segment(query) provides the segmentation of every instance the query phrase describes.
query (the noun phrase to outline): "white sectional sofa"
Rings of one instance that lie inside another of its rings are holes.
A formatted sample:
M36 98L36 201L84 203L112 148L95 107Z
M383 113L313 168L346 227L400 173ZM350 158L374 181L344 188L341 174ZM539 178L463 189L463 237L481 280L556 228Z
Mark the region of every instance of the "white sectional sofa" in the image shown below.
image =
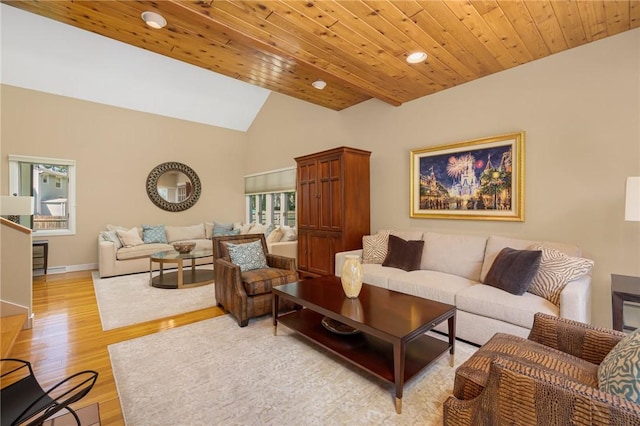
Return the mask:
M115 233L119 230L124 230L128 229L120 226L107 225L107 229L98 235L98 257L99 273L101 278L127 274L145 272L149 272L149 256L160 251L173 250L172 244L181 241L196 241L196 250L203 249L212 249L213 223L205 222L189 226L165 226L165 232L167 243L157 243L139 244L129 247L124 247ZM297 240L291 241L271 241L267 237L267 245L270 253L288 257L297 258ZM197 259L196 264L209 264L213 263L212 257ZM254 228L257 232L252 232L251 226L246 226L241 230L247 233L264 232L262 228ZM138 235L142 240L143 236L142 227L138 227ZM240 229L243 225L234 223L234 228ZM160 264L154 263L154 269L158 268Z
M364 282L392 290L451 304L457 307L456 337L481 345L488 341L497 331L527 337L533 323L534 313L540 312L584 322L590 322L591 300L591 279L589 272L568 282L562 291L557 305L544 298L528 292L518 295L482 283L498 254L505 246L522 251L538 245L554 249L574 258L582 255L578 247L566 244L515 239L496 236L481 236L446 234L417 231L390 231L404 240L425 240L419 270L408 271L379 264L363 264ZM336 254L335 273L340 276L346 254L363 255L363 249ZM447 333L446 324L435 329ZM575 259L584 263L592 262L585 259Z
M212 240L206 236L204 223L190 226L165 226L167 243L154 243L140 244L129 247L122 246L122 243L117 242L113 235L120 227L107 225L107 230L98 235L98 255L99 273L101 278L134 273L149 271L149 258L152 254L163 251L173 250L172 243L180 241L196 241L196 250L203 249L212 249ZM197 264L213 263L212 258L201 258L196 261ZM142 227L138 228L140 238L143 238ZM158 268L160 264L154 263L154 269Z

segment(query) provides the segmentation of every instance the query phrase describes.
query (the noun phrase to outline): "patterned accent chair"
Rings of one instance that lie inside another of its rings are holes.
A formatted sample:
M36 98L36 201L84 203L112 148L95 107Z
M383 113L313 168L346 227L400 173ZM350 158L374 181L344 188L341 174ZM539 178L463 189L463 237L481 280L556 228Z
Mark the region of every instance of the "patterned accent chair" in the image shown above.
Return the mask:
M272 309L272 287L297 281L298 277L295 263L295 259L277 255L269 254L264 234L242 234L244 235L220 236L213 237L215 280L215 295L217 304L231 313L236 319L240 328L248 325L249 319L271 313ZM232 263L227 247L227 243L238 244L250 243L258 240L262 242L263 250L269 267L265 269L258 269L242 272L240 266ZM293 306L284 306L284 310Z
M533 327L527 339L501 333L495 335L472 356L456 370L453 395L444 402L444 424L460 426L469 425L499 425L506 424L529 425L640 425L640 405L626 399L599 390L597 372L599 364L612 349L625 335L621 332L592 326L574 321L539 313L535 315Z

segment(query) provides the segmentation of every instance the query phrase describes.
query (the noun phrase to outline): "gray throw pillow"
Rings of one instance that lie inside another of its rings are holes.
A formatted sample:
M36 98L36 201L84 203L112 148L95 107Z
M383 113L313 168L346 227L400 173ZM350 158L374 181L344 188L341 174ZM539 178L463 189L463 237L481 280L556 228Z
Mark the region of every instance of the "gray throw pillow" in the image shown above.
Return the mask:
M394 235L389 235L387 254L381 266L385 266L397 268L407 271L419 270L421 262L424 240L417 240L407 241Z
M509 247L504 247L497 256L485 278L484 283L508 292L515 295L523 295L529 288L539 268L542 255L542 252L538 250L516 250Z

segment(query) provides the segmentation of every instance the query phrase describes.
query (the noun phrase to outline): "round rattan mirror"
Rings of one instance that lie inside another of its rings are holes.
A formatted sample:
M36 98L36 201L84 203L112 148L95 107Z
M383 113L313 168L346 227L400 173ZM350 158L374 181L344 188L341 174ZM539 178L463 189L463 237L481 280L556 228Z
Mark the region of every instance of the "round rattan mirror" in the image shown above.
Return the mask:
M149 198L154 204L164 210L175 212L183 211L193 206L199 198L201 193L201 184L198 176L193 169L184 164L176 162L166 162L155 167L149 174L146 181L146 191Z

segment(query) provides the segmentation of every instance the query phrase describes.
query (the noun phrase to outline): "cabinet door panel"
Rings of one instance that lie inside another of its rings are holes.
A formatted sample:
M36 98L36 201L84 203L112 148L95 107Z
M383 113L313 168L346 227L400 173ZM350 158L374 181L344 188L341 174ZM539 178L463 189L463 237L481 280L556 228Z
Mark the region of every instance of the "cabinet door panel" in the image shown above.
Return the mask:
M323 230L341 230L342 224L342 195L341 158L332 158L319 161L320 173L320 209L319 228Z
M298 268L302 270L308 270L309 266L308 259L309 258L308 253L309 253L308 249L309 245L307 232L303 231L298 231L298 244L297 248L298 254Z
M312 162L299 165L298 170L298 206L299 210L298 215L298 227L312 229L318 229L318 199L317 174L317 162Z
M331 255L332 257L331 240L327 236L319 234L309 234L309 265L308 269L310 272L322 275L326 275L330 274L331 266Z

